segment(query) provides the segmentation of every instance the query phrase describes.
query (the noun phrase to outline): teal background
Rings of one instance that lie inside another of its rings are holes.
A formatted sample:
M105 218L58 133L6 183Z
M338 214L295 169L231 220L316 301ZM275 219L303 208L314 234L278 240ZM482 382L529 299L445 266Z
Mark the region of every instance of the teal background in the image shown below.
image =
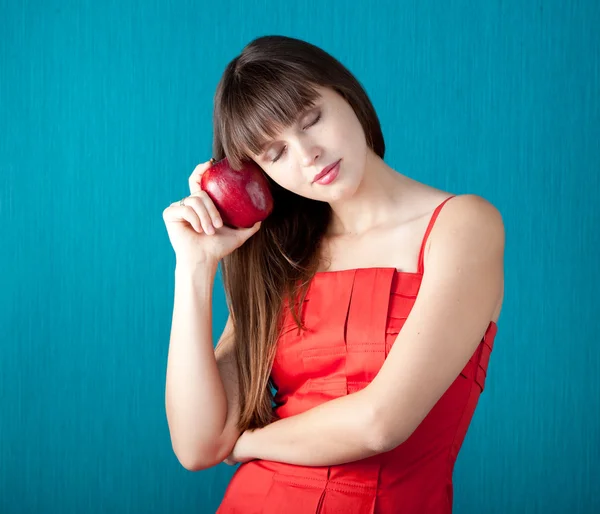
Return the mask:
M455 468L455 513L587 513L600 510L600 382L598 229L600 180L600 4L596 1L486 1L288 2L225 0L218 2L168 1L0 1L0 514L215 512L234 468L224 465L192 474L180 466L171 449L164 407L164 383L172 308L174 256L162 221L162 209L187 194L187 178L195 165L210 158L212 94L224 68L252 38L270 33L304 38L338 57L361 80L379 113L387 143L386 162L405 174L449 192L482 194L503 213L507 232L505 305L483 395ZM221 282L215 288L214 330L219 333L227 316Z

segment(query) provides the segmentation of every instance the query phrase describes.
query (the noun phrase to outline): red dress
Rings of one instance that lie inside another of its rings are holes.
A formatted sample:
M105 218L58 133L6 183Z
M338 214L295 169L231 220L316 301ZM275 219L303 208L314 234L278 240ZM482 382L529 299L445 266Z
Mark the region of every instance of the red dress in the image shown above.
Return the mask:
M451 513L453 496L452 474L455 462L485 382L487 366L497 329L496 323L491 321L478 347L463 370L409 438L393 450L361 460L340 465L314 467L294 465L264 460L254 460L240 465L231 479L217 514L266 514L444 514ZM308 330L299 334L287 309L272 372L273 380L278 387L276 412L280 418L296 415L335 398L360 390L369 384L377 374L412 308L418 293L424 269L423 258L426 240L441 208L450 197L437 207L426 231L421 247L418 272L401 272L393 268L377 267L317 273L310 285L301 313Z

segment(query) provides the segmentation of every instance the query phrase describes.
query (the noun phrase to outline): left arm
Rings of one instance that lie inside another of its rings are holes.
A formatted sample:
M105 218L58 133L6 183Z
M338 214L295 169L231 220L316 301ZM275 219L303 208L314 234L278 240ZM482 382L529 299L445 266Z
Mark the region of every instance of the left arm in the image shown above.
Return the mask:
M410 436L460 373L477 348L489 324L503 287L503 260L505 236L501 215L491 203L476 195L463 195L448 202L430 233L430 249L426 256L426 271L414 306L378 374L366 388L355 393L329 401L298 415L279 420L263 428L242 434L231 456L235 460L265 459L299 465L320 466L340 464L362 459L395 448Z
M380 453L370 445L368 436L372 429L368 424L369 412L373 412L372 406L368 404L369 398L363 390L326 402L302 413L275 421L262 428L243 432L237 442L232 453L228 458L229 464L257 459L261 459L308 466L323 466L341 464L358 460Z

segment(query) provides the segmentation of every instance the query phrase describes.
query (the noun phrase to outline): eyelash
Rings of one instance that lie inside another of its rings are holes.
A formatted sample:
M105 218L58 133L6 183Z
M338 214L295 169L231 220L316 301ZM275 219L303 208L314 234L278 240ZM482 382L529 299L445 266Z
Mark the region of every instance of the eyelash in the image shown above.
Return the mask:
M284 153L286 147L284 146L282 150L275 158L271 160L271 163L274 163L280 159ZM311 127L317 123L321 118L321 113L319 113L315 120L305 127L305 129Z

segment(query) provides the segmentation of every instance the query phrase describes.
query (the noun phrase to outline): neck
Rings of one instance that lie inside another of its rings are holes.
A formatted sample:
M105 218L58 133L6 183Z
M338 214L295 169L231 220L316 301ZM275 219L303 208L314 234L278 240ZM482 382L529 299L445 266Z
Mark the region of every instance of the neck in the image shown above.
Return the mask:
M367 157L362 180L352 197L330 203L333 213L332 221L328 231L328 237L348 236L349 237L360 236L371 229L389 222L398 211L403 198L414 183L413 180L397 172L386 164L382 159L371 151L369 151Z

